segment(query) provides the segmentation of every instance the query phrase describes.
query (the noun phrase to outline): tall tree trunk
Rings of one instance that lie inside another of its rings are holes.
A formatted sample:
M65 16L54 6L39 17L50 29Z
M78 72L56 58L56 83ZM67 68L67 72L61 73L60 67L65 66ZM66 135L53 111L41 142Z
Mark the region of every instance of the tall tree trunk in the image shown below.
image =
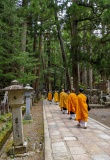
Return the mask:
M67 60L66 55L64 48L64 45L61 32L60 27L58 21L58 19L56 11L55 12L55 19L57 23L58 39L59 38L61 49L63 62L66 74L66 80L68 89L71 90L71 81L69 71L67 64Z
M42 45L42 29L39 30L39 35L37 31L37 27L35 24L34 29L34 35L33 39L34 37L33 42L33 52L35 53L34 58L38 60L38 64L36 64L36 68L34 68L33 73L37 77L33 83L33 88L35 89L36 93L36 97L38 100L39 86L40 72L40 68L41 66L40 67L41 63L40 65L41 61Z
M44 86L46 90L49 90L48 80L48 76L47 73L44 73L43 76L44 82ZM47 60L42 54L41 56L42 66L43 70L47 70L47 66L48 68L47 64ZM44 48L43 52L45 53L47 49L46 38L45 40L45 35L43 35L44 39L43 38L44 43L44 47L43 50Z
M77 42L78 44L77 39L77 33L78 35L77 30L77 22L75 18L75 17L74 15L73 20L71 26L71 37L72 35L71 40L71 50L72 64L72 71L73 81L73 85L77 94L78 91L78 57L77 59L78 53L78 46Z
M38 50L38 54L37 59L38 57L38 63L36 75L37 77L35 83L35 89L38 90L39 90L39 86L40 72L40 67L41 69L40 65L41 61L42 47L42 30L40 30L39 39L39 45Z
M83 83L81 83L85 86L87 86L87 71L86 66L83 71L83 76L82 74L83 78L82 76Z
M93 85L93 77L92 66L90 64L89 73L89 88L92 89L93 88L92 83ZM90 58L91 60L92 52L92 44L90 47Z
M27 18L24 18L24 23L23 21L22 27L21 40L21 51L24 52L26 51L26 43L27 29ZM28 3L28 1L26 0L22 0L22 7L27 7ZM24 73L24 66L21 66L21 72Z
M27 28L27 24L26 20L23 24L22 29L21 42L21 51L24 52L26 51L26 42ZM24 73L24 66L21 66L21 72Z
M34 58L36 59L37 58L37 54L38 50L37 52L38 39L38 35L36 27L36 24L34 27L34 35L33 39L34 37L33 42L33 52L35 53ZM32 85L32 86L36 91L36 80L35 80ZM35 69L34 67L33 74L36 75L37 71L37 66Z
M78 84L82 83L81 82L80 71L80 66L78 62Z
M47 43L47 48L48 62L48 90L52 90L52 83L50 79L51 75L50 70L51 65L51 61L50 57L51 59L50 52L50 32L46 33L47 34L46 37L47 35L46 39Z
M92 87L93 81L93 75L92 68L89 68L89 87L92 91L93 85Z

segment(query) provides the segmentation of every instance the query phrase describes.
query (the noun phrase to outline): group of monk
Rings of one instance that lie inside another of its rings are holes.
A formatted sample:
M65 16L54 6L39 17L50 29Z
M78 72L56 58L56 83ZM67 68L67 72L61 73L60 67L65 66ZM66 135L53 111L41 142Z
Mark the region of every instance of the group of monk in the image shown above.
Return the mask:
M53 97L54 99L54 101L57 105L59 101L59 96L58 91L55 91L54 93L54 97L51 90L48 92L47 99L50 103L51 105L52 101Z
M77 95L76 96L75 91L73 87L71 90L71 92L67 91L63 89L62 90L59 95L58 91L55 91L53 95L52 96L52 91L48 92L48 94L47 98L51 105L52 101L53 98L55 100L53 101L57 104L59 104L59 106L63 114L67 114L69 115L69 119L73 119L77 121L78 121L77 127L78 125L78 127L83 126L84 130L85 129L87 128L88 114L88 99L86 95L85 96L83 88L80 88L79 90L79 94Z

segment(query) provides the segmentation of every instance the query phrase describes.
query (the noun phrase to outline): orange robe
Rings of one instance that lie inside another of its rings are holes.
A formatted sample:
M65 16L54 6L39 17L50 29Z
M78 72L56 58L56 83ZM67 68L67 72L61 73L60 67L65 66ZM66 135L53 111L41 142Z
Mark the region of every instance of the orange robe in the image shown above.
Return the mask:
M86 102L87 98L84 94L81 93L77 96L78 100L78 109L76 114L76 118L78 121L82 121L81 120L85 122L87 122L88 118L88 106Z
M58 92L55 92L54 95L54 102L58 102L59 100L59 96Z
M46 98L50 101L52 101L52 93L50 92L48 92L48 97Z
M63 101L62 97L65 92L61 92L60 94L60 98L59 105L62 110L63 107Z
M67 109L68 107L68 94L64 92L62 96L62 106Z
M76 113L78 106L78 102L77 97L75 93L70 93L68 96L68 111L69 113L72 112Z

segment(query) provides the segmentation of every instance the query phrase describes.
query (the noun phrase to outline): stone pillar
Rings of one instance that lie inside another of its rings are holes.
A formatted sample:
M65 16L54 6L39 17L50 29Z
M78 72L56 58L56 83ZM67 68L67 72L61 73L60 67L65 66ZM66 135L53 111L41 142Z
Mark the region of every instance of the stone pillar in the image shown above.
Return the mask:
M103 100L103 91L101 89L100 98L100 102L102 106Z
M5 113L5 102L3 100L0 105L1 115L4 115Z
M30 108L32 104L30 103L32 102L31 95L33 88L28 85L30 84L27 84L25 88L26 92L25 90L26 104L26 114L24 116L24 120L31 120L32 118L30 112Z
M31 108L33 104L32 103L33 97L31 92L30 101L30 106Z
M100 94L101 98L102 100L103 95L103 91L101 89L101 96Z
M29 96L25 94L26 98L26 114L24 116L24 120L31 120L32 119L30 113L30 103L31 105L30 100L30 96Z
M4 96L5 108L6 114L7 112L8 114L9 110L8 97L8 91L6 91Z
M22 108L18 106L16 107L17 106L13 107L12 112L13 127L13 132L14 144L15 146L22 145L23 145L24 139L23 132L22 117Z
M110 96L110 83L108 79L107 82L107 92Z
M24 104L24 90L23 86L18 85L18 81L14 80L13 82L12 80L12 85L1 90L4 91L8 91L8 98L9 104L12 109L12 115L13 131L13 139L14 143L13 152L14 155L19 154L23 154L27 152L27 142L24 142L23 128L22 119L22 110L21 105Z

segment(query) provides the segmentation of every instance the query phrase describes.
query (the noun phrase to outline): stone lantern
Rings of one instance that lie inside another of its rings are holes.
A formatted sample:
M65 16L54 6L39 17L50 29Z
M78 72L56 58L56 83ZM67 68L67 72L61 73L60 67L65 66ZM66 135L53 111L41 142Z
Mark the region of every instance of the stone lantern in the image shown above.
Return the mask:
M29 86L31 85L27 84L25 88L24 86L25 90L25 94L24 94L26 98L26 114L24 115L24 119L27 120L31 120L32 118L30 114L31 98L31 96L33 88Z
M13 131L13 139L14 143L13 154L22 154L27 152L27 142L24 142L23 130L22 117L22 109L21 105L25 104L24 103L24 90L25 90L23 86L19 85L17 80L13 80L11 85L9 87L5 87L5 88L1 90L4 91L8 91L8 99L9 105L12 109L12 115Z

